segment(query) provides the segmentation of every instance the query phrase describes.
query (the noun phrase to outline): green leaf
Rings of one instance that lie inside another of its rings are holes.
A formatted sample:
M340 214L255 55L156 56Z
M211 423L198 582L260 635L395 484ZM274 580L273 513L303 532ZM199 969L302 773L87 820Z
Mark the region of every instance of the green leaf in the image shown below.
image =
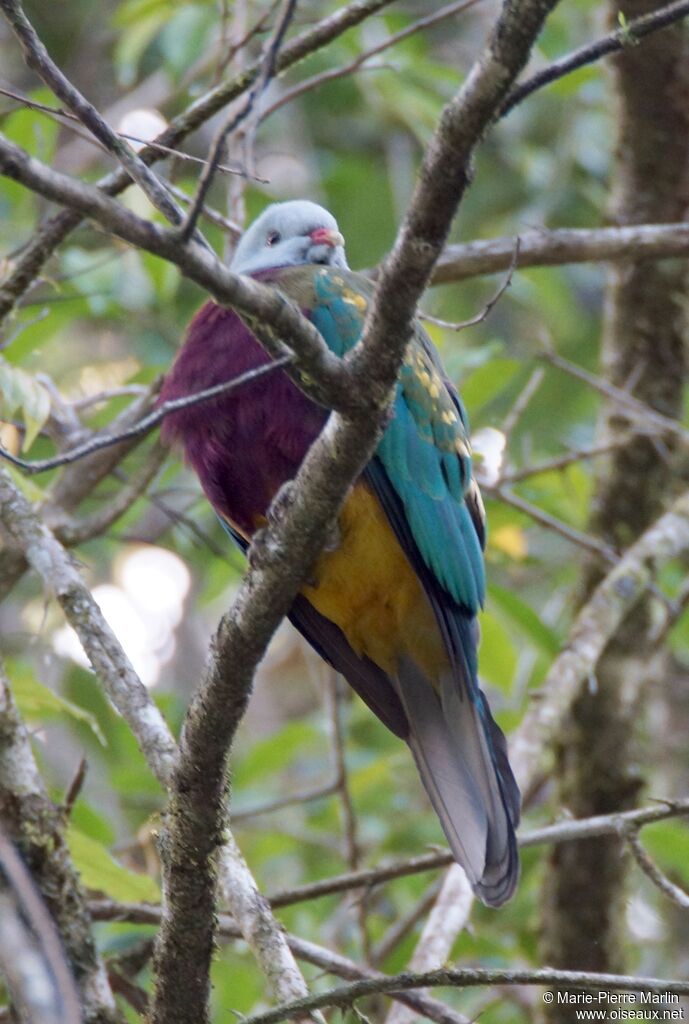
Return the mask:
M514 625L519 629L541 650L549 656L554 657L559 654L561 645L558 637L540 618L530 605L523 601L518 594L492 584L489 588L489 595L492 600L510 621Z
M642 844L651 857L656 860L662 869L669 872L674 880L685 886L689 885L689 826L685 820L676 819L659 822L644 828L641 834Z
M20 367L13 366L0 356L0 418L10 420L17 410L21 410L26 430L23 446L24 451L28 450L48 418L50 411L50 396L46 388Z
M106 739L95 716L72 702L60 696L36 680L28 666L19 666L19 670L12 673L12 690L19 709L24 717L33 721L42 721L67 716L85 723L92 731L102 745L106 747Z
M233 781L236 791L267 777L277 774L295 761L299 755L305 752L312 754L321 737L313 725L303 721L289 723L275 733L253 745L246 755L233 766Z
M71 826L68 830L68 844L75 864L88 888L103 892L113 899L124 901L142 901L156 902L160 900L160 891L156 882L149 876L130 871L118 864L103 845Z
M480 367L460 382L460 389L463 401L466 407L474 416L477 409L488 403L507 387L514 377L521 370L521 364L515 360L504 358L496 358Z

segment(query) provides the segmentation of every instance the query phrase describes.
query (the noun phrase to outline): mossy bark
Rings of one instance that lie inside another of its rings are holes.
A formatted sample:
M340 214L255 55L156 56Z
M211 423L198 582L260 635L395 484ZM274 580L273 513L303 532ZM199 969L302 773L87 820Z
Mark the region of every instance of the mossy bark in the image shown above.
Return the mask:
M631 45L612 61L618 131L612 216L618 224L662 223L684 219L689 205L689 38L683 25L664 30L638 47ZM634 805L642 781L637 765L637 723L643 708L644 687L658 671L650 639L650 606L641 604L607 648L591 686L577 699L555 746L559 800L575 817L607 813ZM634 395L670 417L681 415L685 376L685 262L679 261L617 263L609 272L602 351L602 373L617 387L631 386ZM624 966L625 852L618 838L600 838L554 847L548 871L543 926L544 962L563 968L617 972ZM622 551L659 516L675 492L676 469L673 465L671 441L663 452L657 444L637 434L613 453L599 471L591 519L591 531ZM629 431L629 423L613 407L602 410L600 440L613 440ZM625 0L623 7L627 20L662 6L655 0ZM549 1022L570 1021L572 1010L554 1003L546 1012ZM584 598L601 578L598 566L586 571L581 592ZM611 21L616 24L622 6L612 0Z

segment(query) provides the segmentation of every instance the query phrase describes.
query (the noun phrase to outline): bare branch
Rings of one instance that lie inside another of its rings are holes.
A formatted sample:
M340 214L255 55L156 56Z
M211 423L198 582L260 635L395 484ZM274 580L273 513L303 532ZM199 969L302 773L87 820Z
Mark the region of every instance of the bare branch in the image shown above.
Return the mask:
M397 947L416 927L420 922L424 920L436 901L441 887L441 880L437 879L430 884L424 894L408 912L399 916L390 927L383 937L373 948L371 952L371 962L375 965L381 965Z
M689 225L682 222L674 224L650 224L592 229L567 229L519 231L520 247L517 268L565 265L571 263L670 258L689 255ZM515 237L507 237L473 241L466 244L447 246L437 264L433 276L433 284L452 282L508 270L514 251Z
M64 817L49 798L37 767L26 728L17 711L3 665L0 663L0 804L4 829L18 846L37 886L51 913L71 964L78 969L78 984L82 1011L88 1024L121 1024L121 1020L90 930L90 919L78 877L71 862L64 837ZM65 1020L81 1020L81 1012L73 1013L72 982L60 960L62 955L50 921L36 930L45 962L52 965L53 981L49 987L63 1002ZM36 905L29 890L22 888L22 910L29 920L42 921L46 911ZM3 839L2 870L6 877L13 874L13 861ZM41 994L35 990L27 995L35 1000ZM58 1013L51 1020L64 1019Z
M104 533L140 498L152 482L167 456L167 449L158 442L152 449L140 470L135 473L130 481L118 490L116 497L90 516L85 518L79 518L67 515L61 510L50 508L46 509L46 523L51 527L62 544L71 547Z
M520 848L575 841L599 836L619 834L622 828L640 828L645 825L682 816L689 815L689 799L674 801L659 801L641 808L582 819L568 819L524 833L519 838ZM271 896L268 900L274 909L364 887L372 888L403 877L446 867L453 863L452 856L448 851L439 851L380 866L331 877ZM150 914L159 912L148 905L119 903L100 899L91 904L92 911L99 920L127 920L136 923L147 923L158 918L151 918Z
M81 222L82 214L73 210L66 210L42 224L9 275L0 286L0 324L4 320L20 297L35 279L46 262L58 246ZM208 120L228 103L244 93L250 86L259 70L259 64L254 64L228 82L222 83L195 102L185 111L171 122L165 132L139 154L139 159L148 164L154 163L161 155L156 146L175 147L189 134ZM280 72L320 49L348 30L385 7L392 0L353 0L355 1L329 15L291 41L280 53L277 64ZM98 184L108 195L117 195L130 183L129 175L123 171L116 171L102 179Z
M26 460L15 455L0 445L0 457L29 474L33 475L76 462L96 452L131 439L142 437L160 424L166 416L173 412L212 400L222 394L230 393L253 381L285 367L293 361L293 356L285 356L280 359L247 372L234 379L182 398L170 400L163 403L152 412L131 426L113 433L97 434L81 444L58 455L41 460Z
M299 959L319 967L325 972L352 981L363 979L386 979L386 975L363 966L329 949L288 933L285 940L293 954ZM144 904L120 904L105 900L92 900L89 905L93 919L103 921L125 921L136 924L160 924L161 907ZM391 993L391 998L416 1010L426 1019L442 1024L471 1024L465 1016L449 1008L443 1003L421 993L401 993ZM236 939L243 936L234 919L221 913L218 917L218 935L227 939Z
M458 332L470 327L478 325L486 320L495 306L512 283L513 276L518 264L520 248L520 240L518 235L514 245L513 256L507 274L497 290L480 311L468 320L457 322L450 322L437 318L426 313L421 313L421 319L424 319L444 328Z
M533 477L539 475L562 470L575 463L594 459L608 454L625 443L627 439L619 441L595 445L588 448L570 450L559 456L555 456L542 462L516 469L503 471L500 476L500 482L504 484L514 484Z
M60 70L51 58L25 13L19 0L0 0L0 7L23 48L26 62L69 108L79 120L107 150L115 156L135 182L140 186L153 205L159 210L174 224L181 223L183 214L161 181L128 145L107 124L95 108L75 87ZM199 235L198 242L205 245L204 241Z
M429 15L421 18L379 43L362 52L356 59L341 67L328 69L300 82L283 94L261 113L261 121L265 120L278 110L296 99L328 82L340 79L361 70L367 70L364 66L371 58L396 45L407 38L454 16L476 5L481 0L459 0L443 7Z
M689 492L685 492L673 504L625 553L596 589L578 614L570 633L566 647L552 665L541 690L512 739L511 760L522 789L526 790L540 764L542 754L548 739L555 734L563 716L578 693L583 682L595 672L596 666L608 642L630 611L655 582L662 567L689 549Z
M52 919L35 888L31 875L2 829L0 829L0 963L15 1005L21 1008L33 1024L55 1024L56 1019L68 1024L79 1024L83 1021L78 992L64 955L59 936Z
M521 512L542 526L560 535L573 544L585 550L606 562L614 564L618 557L616 552L606 543L573 527L511 491L507 488L500 485L496 486L481 480L480 472L477 476L484 491L509 506Z
M669 433L684 445L689 447L689 433L678 420L666 416L632 395L630 391L616 386L564 358L550 349L541 353L541 358L556 368L581 381L625 410L636 425L661 435Z
M193 201L179 228L179 238L184 244L191 238L218 167L226 158L228 136L250 117L258 100L270 82L274 74L279 51L295 10L296 0L283 0L282 7L272 34L266 45L261 61L260 71L250 89L240 110L231 112L218 129L212 141L207 162L203 169Z
M637 864L650 880L662 893L683 910L689 910L689 894L675 884L663 873L644 849L640 840L638 827L626 825L620 829L621 833L625 838Z
M503 117L512 109L535 91L542 88L582 67L599 60L603 57L638 43L642 38L682 19L689 15L689 0L675 0L677 1L640 17L633 19L596 42L584 46L532 76L512 89L499 111L499 117Z
M274 1010L245 1018L245 1024L277 1024L298 1014L325 1007L349 1008L358 1000L370 995L437 986L470 987L489 985L538 985L553 989L589 988L616 991L651 992L666 995L689 995L689 981L572 971L548 970L490 970L468 969L459 970L441 969L420 974L404 973L381 980L367 980L340 987L320 995L297 1001Z
M473 905L473 894L465 872L459 865L455 864L449 868L435 903L429 915L408 966L409 971L422 972L443 966L449 958L455 939L466 925ZM393 1004L386 1019L386 1024L414 1024L415 1017L409 1008Z

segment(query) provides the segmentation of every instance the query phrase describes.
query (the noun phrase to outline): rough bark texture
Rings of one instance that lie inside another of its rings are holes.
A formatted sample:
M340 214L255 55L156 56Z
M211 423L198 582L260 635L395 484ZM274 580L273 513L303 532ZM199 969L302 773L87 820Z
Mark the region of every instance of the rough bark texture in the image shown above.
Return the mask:
M689 152L689 49L686 29L679 27L662 31L641 48L631 47L614 59L618 136L612 218L620 224L665 223L686 217ZM580 696L560 736L556 751L561 802L577 817L608 812L633 805L641 783L636 770L634 726L643 685L655 672L649 644L649 608L643 604L626 622L600 662L596 683ZM603 371L612 384L623 387L634 381L633 394L670 417L680 414L685 373L683 292L686 274L682 261L638 262L610 268L603 346ZM544 953L548 963L573 969L619 971L623 964L624 854L618 838L604 837L555 847L546 886ZM612 454L598 477L591 527L611 544L623 550L657 517L672 494L673 466L650 440L636 437ZM603 440L613 440L629 428L617 410L604 410L600 433ZM624 13L627 20L660 6L655 0L625 0ZM547 1014L550 1021L569 1021L572 1010L554 1003ZM593 569L583 583L587 593L598 580ZM620 6L613 0L610 20L616 21Z
M123 1018L117 1009L91 931L91 921L84 893L72 863L64 834L65 822L63 813L48 797L34 761L26 729L18 715L3 669L0 664L0 820L7 835L16 845L56 925L82 997L85 1024L122 1024Z

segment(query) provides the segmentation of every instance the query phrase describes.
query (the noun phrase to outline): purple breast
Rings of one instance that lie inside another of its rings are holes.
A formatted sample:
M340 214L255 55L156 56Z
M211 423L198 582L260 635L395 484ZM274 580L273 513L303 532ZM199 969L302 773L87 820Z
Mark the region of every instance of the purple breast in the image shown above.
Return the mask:
M294 476L308 448L323 426L327 413L304 396L282 371L277 371L230 394L170 415L165 420L162 430L164 441L181 444L186 459L196 472L207 496L217 511L248 535L253 532L279 487ZM269 362L270 358L234 312L208 301L190 323L185 342L164 382L159 401L182 397L235 378L249 370Z

